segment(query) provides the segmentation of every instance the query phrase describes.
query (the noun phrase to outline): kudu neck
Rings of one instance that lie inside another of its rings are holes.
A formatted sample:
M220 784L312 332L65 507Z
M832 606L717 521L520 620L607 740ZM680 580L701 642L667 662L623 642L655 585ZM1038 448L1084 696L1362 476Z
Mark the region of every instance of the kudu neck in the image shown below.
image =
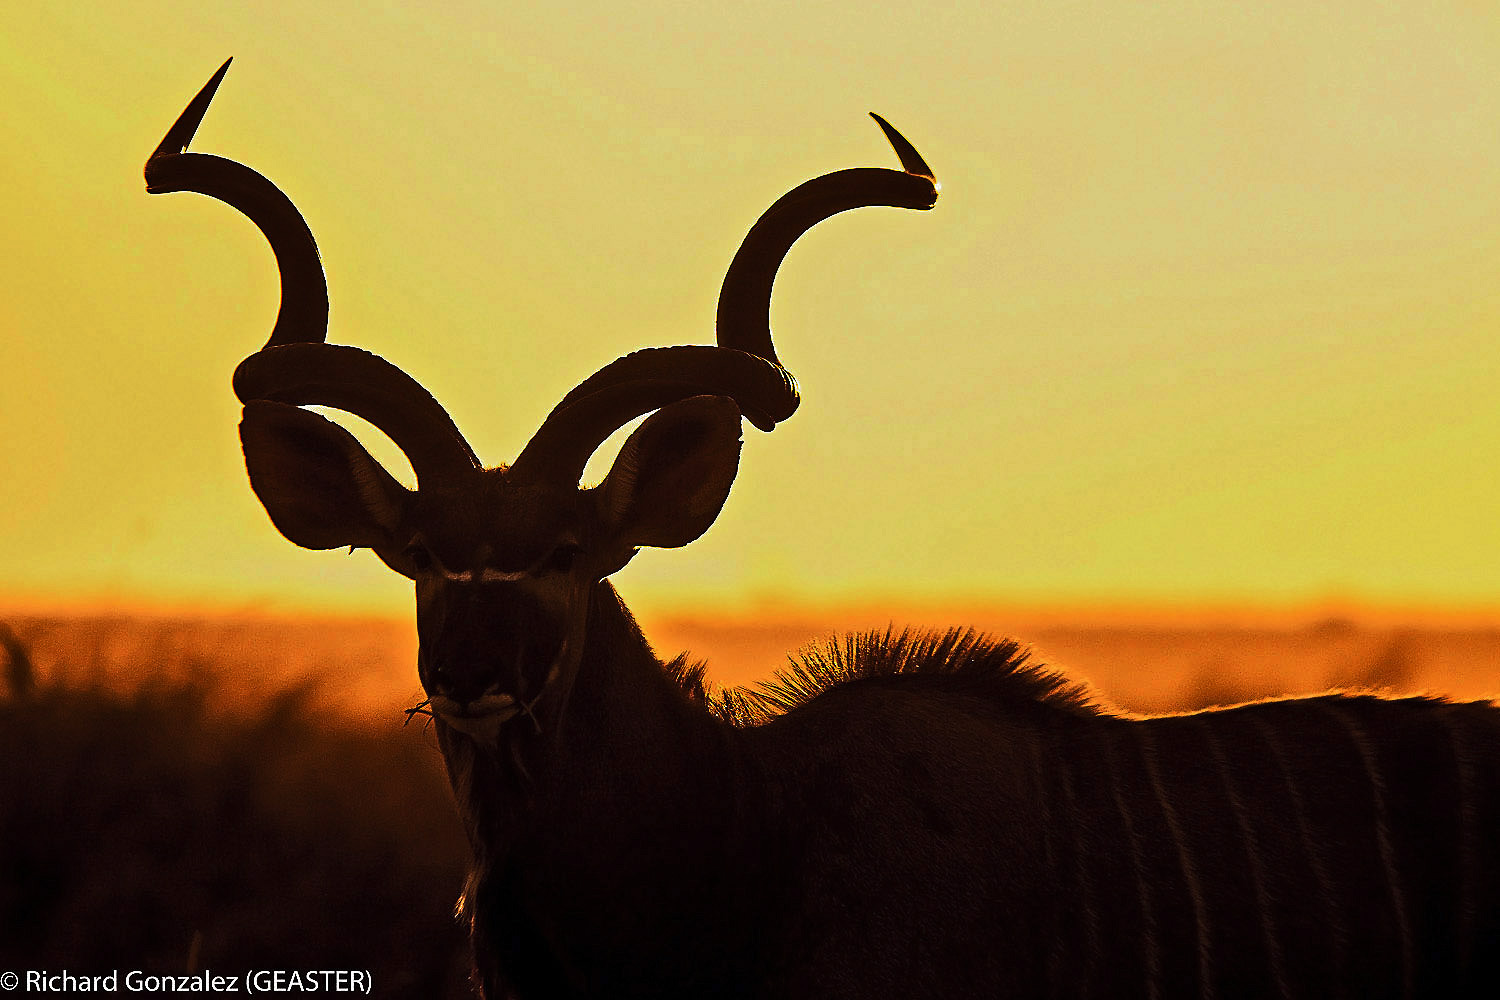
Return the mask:
M591 590L586 639L578 672L561 714L559 732L563 741L572 747L600 746L619 738L635 746L647 732L657 735L662 752L675 754L677 743L719 742L723 727L700 706L690 702L677 682L669 677L636 622L608 580L597 583Z
M540 713L541 733L522 726L523 719L510 720L495 746L483 746L447 727L440 727L440 740L472 844L482 863L499 861L532 829L556 822L557 813L645 812L665 823L699 824L705 813L732 812L730 742L726 727L686 697L679 685L667 675L635 621L607 580L591 588L586 636L577 672L568 690Z
M583 660L554 734L532 739L531 777L523 791L505 783L502 761L486 762L492 784L474 781L469 808L488 813L490 824L482 827L463 911L473 920L477 963L483 975L514 979L516 996L675 996L722 995L684 988L691 979L745 982L754 966L753 934L736 924L753 908L757 883L746 876L745 813L731 733L669 677L608 582L593 587ZM747 947L726 954L725 940ZM518 795L508 806L498 800L514 790Z

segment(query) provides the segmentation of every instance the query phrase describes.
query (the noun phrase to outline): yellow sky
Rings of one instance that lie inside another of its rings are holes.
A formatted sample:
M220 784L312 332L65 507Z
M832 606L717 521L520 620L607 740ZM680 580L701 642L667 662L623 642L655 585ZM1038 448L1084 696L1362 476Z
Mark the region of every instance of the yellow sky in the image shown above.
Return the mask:
M88 9L26 1L0 17L0 201L10 270L0 305L0 498L8 523L0 550L0 601L110 601L405 611L408 587L369 556L302 552L277 536L244 482L229 373L269 333L278 297L272 256L250 222L205 197L145 195L140 166L179 110L226 55L236 59L193 148L239 159L271 177L296 201L319 239L330 279L332 340L373 349L412 373L446 404L486 462L509 461L564 391L613 357L642 346L708 341L722 271L755 216L801 179L845 166L896 164L865 111L880 111L917 144L944 184L934 213L865 210L826 222L797 245L780 274L773 313L779 352L803 385L802 410L769 437L749 428L740 477L718 524L686 550L643 553L618 579L637 609L899 596L925 601L1314 601L1490 605L1500 602L1500 15L1490 3L1338 2L891 5L537 5L221 5L147 0Z

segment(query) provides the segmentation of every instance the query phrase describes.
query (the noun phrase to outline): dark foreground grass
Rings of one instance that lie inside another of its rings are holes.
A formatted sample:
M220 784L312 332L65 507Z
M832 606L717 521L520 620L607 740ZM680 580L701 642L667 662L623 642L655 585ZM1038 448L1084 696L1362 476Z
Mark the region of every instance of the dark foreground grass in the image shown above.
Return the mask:
M217 705L212 672L131 687L103 682L53 682L13 668L0 682L0 969L97 974L138 969L156 973L219 972L241 975L252 969L358 969L372 972L375 997L469 997L467 943L452 917L466 851L433 740L417 722L403 730L398 711L385 729L366 730L321 710L307 688L285 692L252 707Z

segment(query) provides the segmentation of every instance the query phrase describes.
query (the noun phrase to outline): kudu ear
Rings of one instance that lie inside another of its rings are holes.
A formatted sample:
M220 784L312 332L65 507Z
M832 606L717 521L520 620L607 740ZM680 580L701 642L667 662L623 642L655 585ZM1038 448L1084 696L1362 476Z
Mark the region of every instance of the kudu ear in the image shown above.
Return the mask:
M246 403L240 433L251 485L278 530L293 543L309 549L328 549L347 546L370 548L400 572L393 534L412 494L369 455L350 433L317 413L275 401L253 400Z
M718 516L737 472L740 449L740 410L732 399L718 396L697 396L666 406L647 419L627 440L607 477L595 491L598 513L611 543L627 553L640 546L673 548L687 544L702 535Z

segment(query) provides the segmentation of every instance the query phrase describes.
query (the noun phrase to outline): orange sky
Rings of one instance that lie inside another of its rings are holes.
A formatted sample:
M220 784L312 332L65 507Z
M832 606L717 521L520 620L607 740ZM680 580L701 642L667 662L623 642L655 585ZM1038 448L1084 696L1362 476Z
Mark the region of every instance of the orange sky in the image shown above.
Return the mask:
M968 4L876 10L836 5L563 5L259 6L142 2L81 10L25 0L0 30L0 207L10 247L0 352L0 494L9 526L0 549L0 603L92 601L406 612L409 587L368 556L302 552L277 536L244 482L228 375L274 321L277 277L264 240L229 207L196 196L147 197L140 167L169 122L226 55L237 59L193 147L239 159L273 178L299 205L321 242L332 297L331 339L372 349L404 367L442 399L487 462L509 461L565 390L613 357L642 346L708 341L723 267L756 215L801 179L846 166L895 164L865 111L878 110L913 139L944 184L934 213L867 210L826 222L791 252L778 283L773 317L780 353L803 385L803 409L772 436L749 429L739 480L716 527L686 550L643 553L618 582L641 611L900 597L920 601L1328 602L1492 607L1500 600L1500 354L1493 343L1500 314L1500 16L1489 3Z

